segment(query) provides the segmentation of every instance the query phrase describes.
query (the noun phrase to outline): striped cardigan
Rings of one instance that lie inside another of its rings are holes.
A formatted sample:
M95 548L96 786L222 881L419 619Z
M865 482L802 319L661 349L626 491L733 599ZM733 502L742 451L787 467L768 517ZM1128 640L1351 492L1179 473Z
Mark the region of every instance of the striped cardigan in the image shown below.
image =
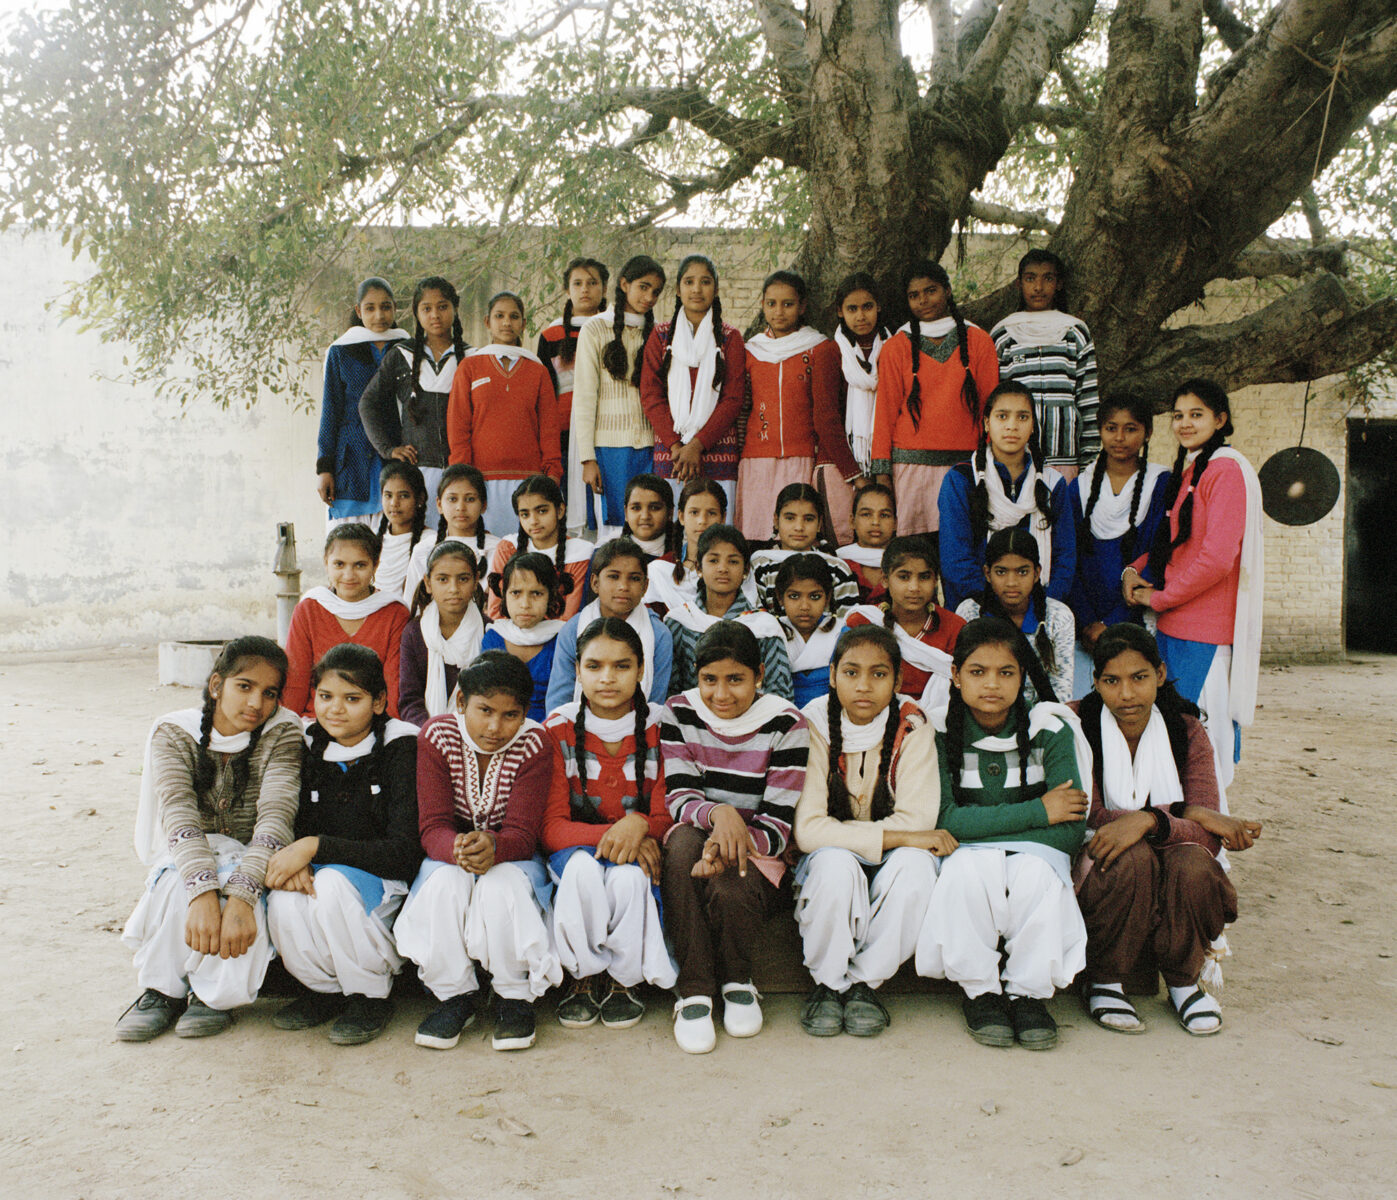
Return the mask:
M808 723L793 705L782 709L755 732L743 737L727 737L711 729L686 695L677 695L668 702L660 718L661 745L669 810L675 821L710 831L714 809L725 804L737 809L746 821L758 854L779 857L790 843L796 803L803 788L810 741Z
M1085 465L1099 452L1097 364L1093 339L1085 324L1079 322L1067 329L1060 343L1019 347L1009 330L999 323L991 332L1000 363L1000 382L1014 381L1027 387L1033 398L1040 442L1046 466Z

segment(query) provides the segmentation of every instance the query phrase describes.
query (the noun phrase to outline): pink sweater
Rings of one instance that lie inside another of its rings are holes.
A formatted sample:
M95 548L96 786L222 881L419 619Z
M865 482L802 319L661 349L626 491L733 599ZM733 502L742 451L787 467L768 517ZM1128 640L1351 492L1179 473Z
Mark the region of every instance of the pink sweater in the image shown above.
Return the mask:
M1173 551L1162 588L1155 591L1150 606L1159 614L1158 631L1179 639L1221 645L1232 644L1240 570L1240 555L1246 519L1246 487L1240 466L1230 459L1214 459L1208 463L1194 498L1191 537ZM1168 514L1170 536L1177 536L1178 512L1192 484L1193 463L1185 466L1180 494ZM1149 555L1142 556L1132 565L1143 571Z

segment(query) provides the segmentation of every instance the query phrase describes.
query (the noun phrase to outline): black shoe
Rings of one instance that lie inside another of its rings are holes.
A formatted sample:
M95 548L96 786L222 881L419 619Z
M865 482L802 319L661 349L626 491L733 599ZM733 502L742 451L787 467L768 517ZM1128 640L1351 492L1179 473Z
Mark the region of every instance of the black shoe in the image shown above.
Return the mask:
M1010 1012L1014 1034L1019 1043L1029 1050L1045 1050L1055 1047L1058 1041L1058 1029L1043 1000L1016 996L1010 1003Z
M645 1012L645 1005L627 988L612 980L609 992L600 1004L600 1018L604 1027L611 1029L621 1029L633 1027L643 1019Z
M595 996L595 980L590 978L572 980L571 989L566 997L558 1003L556 1013L559 1023L567 1028L586 1028L596 1023L600 1014L600 1006Z
M458 1042L461 1031L474 1021L473 998L469 992L441 1001L436 1009L420 1023L415 1035L415 1043L420 1046L445 1050L453 1048Z
M532 1046L535 1040L536 1028L534 1009L531 1002L500 997L498 1001L495 1026L492 1038L492 1047L497 1050L511 1050L524 1049Z
M963 1001L963 1010L967 1027L973 1039L983 1045L995 1047L1009 1047L1014 1044L1015 1030L1010 1014L1007 1000L1001 993L985 993L973 998L966 996Z
M879 1034L891 1023L888 1011L877 996L875 990L866 983L859 982L852 985L845 997L843 1019L844 1031L854 1036L871 1037Z
M149 1041L175 1024L185 1007L185 1001L168 996L153 989L147 989L122 1015L116 1024L116 1039L125 1042L142 1042Z
M374 1039L384 1030L393 1012L392 1002L387 998L373 998L357 994L349 996L342 1013L329 1032L328 1039L334 1045L356 1045L366 1043Z
M805 1003L800 1020L802 1029L811 1036L826 1037L838 1035L844 1029L844 1003L840 995L827 985L817 984Z
M216 1035L223 1032L230 1027L233 1022L232 1014L224 1010L212 1009L201 1001L197 996L191 995L186 1009L175 1025L175 1035L182 1038L198 1038Z
M316 1027L337 1016L345 1008L346 998L342 993L326 993L307 990L289 1004L281 1008L272 1018L272 1025L281 1030L298 1031Z

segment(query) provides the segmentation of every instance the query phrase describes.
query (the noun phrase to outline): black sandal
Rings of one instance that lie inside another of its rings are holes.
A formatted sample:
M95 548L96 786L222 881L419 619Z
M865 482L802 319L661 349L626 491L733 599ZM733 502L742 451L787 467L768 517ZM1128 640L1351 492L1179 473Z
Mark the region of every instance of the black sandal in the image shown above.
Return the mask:
M1123 994L1100 984L1090 984L1083 987L1081 993L1082 1002L1090 1019L1100 1027L1115 1033L1138 1034L1146 1031L1146 1025L1136 1009ZM1131 1016L1136 1022L1135 1027L1123 1027L1107 1023L1102 1018L1109 1015ZM1091 1002L1094 998L1111 1002L1093 1007Z
M1175 1009L1171 996L1170 1004L1182 1028L1191 1035L1199 1037L1215 1035L1222 1030L1222 1013L1218 1010L1208 1009L1200 1012L1195 1010L1198 1004L1206 999L1206 993L1196 987ZM1219 1023L1211 1029L1200 1029L1193 1027L1196 1022L1209 1017L1215 1017Z

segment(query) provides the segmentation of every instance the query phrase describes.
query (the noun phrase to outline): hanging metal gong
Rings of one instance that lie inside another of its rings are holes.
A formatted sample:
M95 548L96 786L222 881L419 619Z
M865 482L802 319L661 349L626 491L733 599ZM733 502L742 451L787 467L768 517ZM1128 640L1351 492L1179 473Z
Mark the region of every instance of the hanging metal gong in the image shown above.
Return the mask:
M1340 475L1330 459L1318 451L1308 447L1294 446L1279 451L1267 460L1258 472L1265 513L1277 522L1292 526L1306 525L1319 521L1331 511L1337 501L1340 490Z

